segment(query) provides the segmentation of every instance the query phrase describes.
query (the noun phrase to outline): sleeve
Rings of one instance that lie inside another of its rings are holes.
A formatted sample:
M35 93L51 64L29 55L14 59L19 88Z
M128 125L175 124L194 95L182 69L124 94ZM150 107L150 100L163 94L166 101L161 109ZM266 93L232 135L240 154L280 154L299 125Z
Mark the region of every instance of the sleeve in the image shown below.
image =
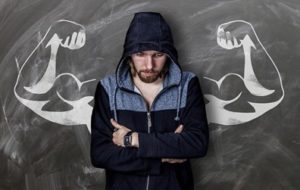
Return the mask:
M103 168L115 171L124 172L131 172L142 175L149 174L159 174L160 171L161 159L145 158L139 158L137 155L137 148L131 148L133 147L126 148L115 145L112 140L113 127L110 122L111 115L109 103L109 99L107 94L100 82L97 86L96 91L94 98L94 104L91 121L91 141L90 154L92 165L96 167Z
M205 109L205 105L197 75L190 80L188 88L186 107L182 110L181 117L181 123L184 125L182 133L167 132L169 133L139 133L139 143L138 156L144 158L192 158L205 156L207 151L209 135L208 128L206 113Z

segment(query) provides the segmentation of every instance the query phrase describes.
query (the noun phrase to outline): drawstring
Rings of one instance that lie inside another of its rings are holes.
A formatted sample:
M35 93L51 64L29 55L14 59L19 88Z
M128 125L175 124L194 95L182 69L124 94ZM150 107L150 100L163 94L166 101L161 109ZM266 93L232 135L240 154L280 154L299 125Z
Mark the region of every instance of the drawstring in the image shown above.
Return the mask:
M117 115L116 108L117 110L116 103L117 105L116 96L118 87L117 86L114 92L114 97L113 98L114 102L113 100L114 111L113 109L114 113L114 119L117 123L118 121Z
M181 86L180 84L178 88L177 99L177 106L176 117L174 119L175 121L179 121L180 119L179 114L179 110L181 102Z

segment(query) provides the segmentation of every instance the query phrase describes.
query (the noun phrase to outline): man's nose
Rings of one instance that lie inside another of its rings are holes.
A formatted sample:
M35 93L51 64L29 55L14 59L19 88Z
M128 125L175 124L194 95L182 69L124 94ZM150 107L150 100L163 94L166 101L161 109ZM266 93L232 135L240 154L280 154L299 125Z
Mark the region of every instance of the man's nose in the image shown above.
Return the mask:
M151 56L147 56L146 60L146 64L147 70L149 70L153 68L154 60L153 62L153 57Z

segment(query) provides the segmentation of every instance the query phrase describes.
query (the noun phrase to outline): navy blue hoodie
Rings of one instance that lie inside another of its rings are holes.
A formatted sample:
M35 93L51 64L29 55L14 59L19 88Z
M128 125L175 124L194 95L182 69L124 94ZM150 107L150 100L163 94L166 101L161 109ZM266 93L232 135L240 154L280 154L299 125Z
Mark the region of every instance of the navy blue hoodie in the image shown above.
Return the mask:
M208 142L208 129L204 103L198 78L193 72L183 72L178 63L177 51L174 46L170 28L164 19L159 13L147 12L135 13L126 35L123 54L118 65L115 73L104 77L97 85L91 124L92 129L91 136L91 160L94 167L104 168L106 173L106 189L131 190L165 190L169 189L176 190L194 190L193 176L189 159L205 156L207 150ZM163 88L155 98L149 109L144 99L132 81L128 59L131 54L146 50L153 50L164 52L168 57L168 70L164 77ZM113 127L110 122L110 118L114 118L119 123L134 131L139 133L139 148L126 148L115 145L112 140ZM186 158L186 162L175 164L161 162L161 158ZM179 124L184 124L182 133L174 133Z

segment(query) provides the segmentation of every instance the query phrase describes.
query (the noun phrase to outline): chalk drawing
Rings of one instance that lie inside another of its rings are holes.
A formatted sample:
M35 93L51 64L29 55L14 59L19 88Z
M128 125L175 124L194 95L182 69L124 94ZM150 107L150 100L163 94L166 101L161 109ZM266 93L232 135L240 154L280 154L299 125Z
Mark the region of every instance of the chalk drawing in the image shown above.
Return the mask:
M17 92L17 86L20 80L20 76L22 75L22 71L26 64L29 64L29 60L32 56L42 44L46 43L45 49L50 47L51 51L47 67L45 71L39 71L43 73L42 77L38 80L38 82L29 86L22 87L28 92L34 94L45 94L52 88L54 84L57 79L63 76L68 76L74 79L77 85L79 90L86 83L94 81L95 79L84 81L80 81L74 74L70 73L62 73L57 75L56 69L57 59L57 54L60 48L66 48L72 51L78 49L82 48L85 44L86 40L86 31L85 27L75 22L67 20L58 20L52 25L48 29L46 33L38 44L33 50L25 61L21 66L21 68L16 58L16 62L18 69L18 73L16 82L14 88L14 93L16 97L21 103L34 112L47 120L63 125L71 126L74 125L86 125L90 132L90 120L92 111L92 107L88 103L93 100L93 96L87 96L83 97L78 100L68 100L64 98L56 91L57 96L64 102L72 106L72 109L67 111L52 111L42 110L43 106L47 104L50 100L41 101L37 100L33 100L27 99ZM48 39L53 26L58 24L68 26L77 26L78 30L71 33L64 37L60 36L58 33L54 33L50 38L49 42L45 42L46 37Z
M229 76L236 76L242 80L247 90L253 95L257 97L264 97L274 94L275 90L264 87L257 78L253 68L251 56L252 56L251 51L255 51L257 48L253 42L247 31L251 31L256 38L256 40L276 70L279 79L281 94L282 94L277 100L269 102L262 103L247 101L253 107L255 111L251 112L243 112L231 111L225 108L225 106L235 102L239 99L243 92L240 92L237 96L230 100L223 100L211 94L204 94L205 98L209 101L206 105L207 115L209 123L214 123L224 125L235 125L247 122L257 118L280 104L284 97L284 91L280 74L273 60L260 41L252 25L248 22L241 20L233 20L219 25L217 31L217 42L219 46L225 49L230 50L237 48L243 48L244 56L244 72L243 76L236 73L228 73L226 74L218 80L207 77L204 78L213 82L220 88L224 80ZM244 35L236 35L237 31ZM248 27L248 30L244 31L242 30Z

